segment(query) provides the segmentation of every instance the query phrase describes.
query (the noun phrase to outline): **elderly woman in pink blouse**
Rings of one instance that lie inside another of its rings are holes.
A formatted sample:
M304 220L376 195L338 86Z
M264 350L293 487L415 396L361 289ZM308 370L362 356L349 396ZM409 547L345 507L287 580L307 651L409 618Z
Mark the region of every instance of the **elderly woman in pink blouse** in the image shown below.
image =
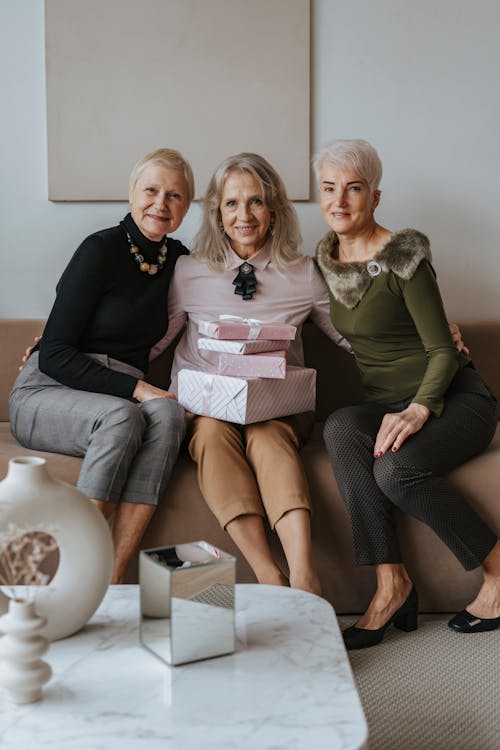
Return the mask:
M269 322L279 322L298 326L298 333L288 352L288 364L304 365L300 328L308 316L339 345L349 346L331 325L327 288L312 259L299 255L300 232L296 215L280 177L267 161L257 154L244 153L226 159L218 168L210 181L205 199L203 223L195 242L194 254L179 258L169 294L170 321L168 340L187 322L187 327L175 353L170 390L177 392L176 374L183 368L217 373L217 355L213 352L198 350L198 321L217 319L220 314L233 314ZM238 546L261 583L285 585L319 593L320 585L312 557L310 526L311 505L307 482L298 451L312 424L312 413L244 425L238 425L203 416L194 416L190 425L189 452L198 465L198 479L203 496L214 514ZM288 563L288 578L274 561L265 533L265 517L278 535ZM233 284L243 264L244 284ZM169 342L165 339L152 351L152 357Z

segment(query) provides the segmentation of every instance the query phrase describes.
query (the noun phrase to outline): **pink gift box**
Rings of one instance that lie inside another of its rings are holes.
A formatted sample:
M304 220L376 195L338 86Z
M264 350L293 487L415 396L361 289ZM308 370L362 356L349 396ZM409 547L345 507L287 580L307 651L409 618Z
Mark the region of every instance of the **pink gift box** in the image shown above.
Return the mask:
M196 414L208 416L234 423L247 424L313 410L315 406L316 378L316 371L308 368L288 367L285 379L243 378L212 374L183 369L178 373L178 401L188 410Z
M235 320L199 321L198 331L205 336L217 339L232 340L244 339L245 340L294 340L296 333L296 327L288 324L268 323L264 323L250 319L242 319L239 321Z
M199 350L207 350L217 352L224 352L233 354L246 355L257 353L263 354L268 353L276 354L274 356L285 356L285 351L291 342L281 340L277 341L259 340L254 341L222 340L202 337L198 339L197 345Z
M279 356L275 352L259 355L236 355L225 353L219 354L218 370L218 374L239 377L239 376L255 378L259 377L261 378L284 379L286 374L286 359L282 351Z

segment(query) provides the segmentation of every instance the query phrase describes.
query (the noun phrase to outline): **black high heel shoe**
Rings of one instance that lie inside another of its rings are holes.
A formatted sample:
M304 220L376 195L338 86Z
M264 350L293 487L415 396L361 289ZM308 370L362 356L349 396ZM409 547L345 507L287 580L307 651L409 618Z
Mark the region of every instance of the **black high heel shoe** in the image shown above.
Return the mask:
M374 646L381 642L385 634L386 629L392 624L396 627L406 632L417 630L418 602L418 596L414 586L409 595L405 601L389 620L381 628L373 630L363 628L359 628L354 625L346 629L343 633L343 637L345 645L348 650L367 648Z
M473 615L465 609L464 609L453 617L448 623L448 627L449 627L456 632L463 633L472 633L492 631L500 627L500 617L492 618L480 618Z

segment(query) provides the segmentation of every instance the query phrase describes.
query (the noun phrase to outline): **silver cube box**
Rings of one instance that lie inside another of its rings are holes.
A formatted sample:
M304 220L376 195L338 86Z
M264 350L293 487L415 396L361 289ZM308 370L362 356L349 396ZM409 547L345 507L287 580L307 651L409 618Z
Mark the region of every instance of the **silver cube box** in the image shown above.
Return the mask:
M198 541L174 546L142 550L139 559L139 575L141 612L140 635L142 645L169 665L176 665L231 653L235 650L235 633L234 600L236 570L234 557L203 541Z

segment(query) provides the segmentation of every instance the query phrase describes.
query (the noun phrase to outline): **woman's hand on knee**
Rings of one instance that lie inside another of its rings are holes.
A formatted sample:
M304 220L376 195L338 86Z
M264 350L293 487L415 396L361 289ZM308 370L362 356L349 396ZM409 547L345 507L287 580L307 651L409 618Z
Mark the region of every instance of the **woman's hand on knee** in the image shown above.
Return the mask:
M41 335L39 336L35 336L34 339L34 343L26 349L21 361L22 363L19 368L19 370L22 370L23 366L25 365L32 353L36 345L41 339Z
M419 431L428 419L430 414L428 407L415 403L411 403L407 408L400 412L385 414L375 441L374 452L374 457L379 459L388 449L396 452L406 439L411 435Z
M175 394L152 385L142 380L138 380L132 396L140 403L144 403L151 400L159 398L167 398L176 400Z

